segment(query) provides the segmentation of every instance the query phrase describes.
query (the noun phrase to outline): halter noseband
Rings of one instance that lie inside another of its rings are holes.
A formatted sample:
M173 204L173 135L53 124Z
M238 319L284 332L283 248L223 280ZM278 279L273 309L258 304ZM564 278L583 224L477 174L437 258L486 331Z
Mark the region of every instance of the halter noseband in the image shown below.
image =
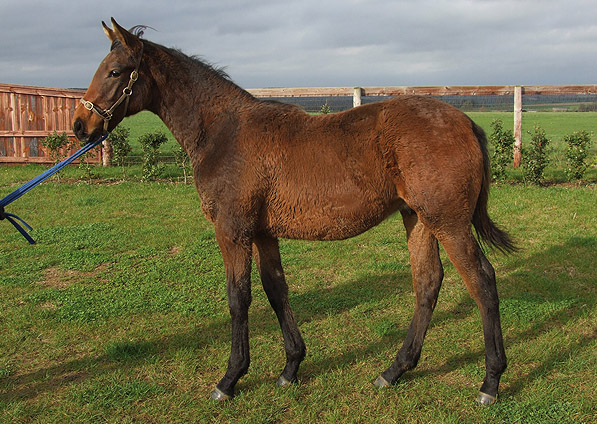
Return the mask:
M142 46L141 53L137 67L130 75L129 83L123 90L123 92L119 99L108 109L103 109L89 101L81 98L81 102L87 110L91 111L101 117L104 121L103 133L107 133L109 123L113 116L113 114L116 109L121 103L125 102L124 115L126 115L130 98L132 94L132 87L138 78L138 72L143 54L143 44Z

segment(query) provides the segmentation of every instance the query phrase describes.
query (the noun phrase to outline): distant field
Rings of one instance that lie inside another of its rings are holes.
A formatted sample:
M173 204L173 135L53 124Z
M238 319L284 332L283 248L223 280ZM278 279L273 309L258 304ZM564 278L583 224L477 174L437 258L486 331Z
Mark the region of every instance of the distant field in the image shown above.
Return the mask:
M535 123L539 124L546 132L547 136L552 140L552 162L546 170L546 175L549 180L564 181L565 151L566 147L563 141L564 136L575 131L585 130L592 134L597 134L597 112L528 112L523 114L523 146L530 137L528 132L532 131ZM168 135L169 141L162 149L163 154L170 155L173 150L178 148L178 144L165 126L157 116L149 112L144 112L124 120L123 124L131 130L131 142L133 149L132 155L141 155L141 145L136 141L142 134L158 130L163 131ZM491 123L496 119L502 120L505 128L510 128L513 124L513 114L505 112L471 112L466 113L485 130L487 134L491 134ZM587 173L586 178L592 181L597 180L597 169L594 165ZM590 153L590 159L597 158L597 139L595 135ZM511 177L515 179L520 178L520 171L511 171Z

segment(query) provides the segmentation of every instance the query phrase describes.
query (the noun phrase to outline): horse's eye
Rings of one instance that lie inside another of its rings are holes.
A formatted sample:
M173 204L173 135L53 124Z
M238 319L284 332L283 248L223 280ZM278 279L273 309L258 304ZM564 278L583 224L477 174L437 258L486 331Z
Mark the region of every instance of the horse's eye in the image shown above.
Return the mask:
M117 78L121 75L121 72L117 70L112 70L109 75L110 77Z

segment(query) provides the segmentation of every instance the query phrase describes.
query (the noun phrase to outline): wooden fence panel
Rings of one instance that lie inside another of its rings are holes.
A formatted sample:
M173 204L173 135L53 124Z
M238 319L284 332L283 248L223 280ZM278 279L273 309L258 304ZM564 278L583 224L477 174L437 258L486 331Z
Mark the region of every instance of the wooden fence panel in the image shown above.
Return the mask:
M63 153L66 155L73 154L79 146L71 127L75 109L84 92L83 90L72 90L14 85L0 84L0 163L52 163L47 150L41 145L41 140L54 132L61 133L65 132L74 147ZM95 150L89 160L95 162L102 162L101 152Z

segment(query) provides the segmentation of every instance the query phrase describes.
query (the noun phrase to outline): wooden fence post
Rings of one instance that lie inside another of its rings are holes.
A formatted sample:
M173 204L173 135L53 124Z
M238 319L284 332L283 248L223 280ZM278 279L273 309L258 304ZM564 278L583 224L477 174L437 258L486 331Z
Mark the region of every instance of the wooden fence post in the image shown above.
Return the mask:
M102 142L102 155L101 153L102 165L103 167L107 167L111 166L112 158L112 152L113 152L111 144L109 139L107 139Z
M356 107L361 105L362 103L362 88L360 87L354 87L353 98L353 107Z
M514 89L514 136L515 140L514 147L513 168L519 168L521 161L522 135L522 87L517 85Z

